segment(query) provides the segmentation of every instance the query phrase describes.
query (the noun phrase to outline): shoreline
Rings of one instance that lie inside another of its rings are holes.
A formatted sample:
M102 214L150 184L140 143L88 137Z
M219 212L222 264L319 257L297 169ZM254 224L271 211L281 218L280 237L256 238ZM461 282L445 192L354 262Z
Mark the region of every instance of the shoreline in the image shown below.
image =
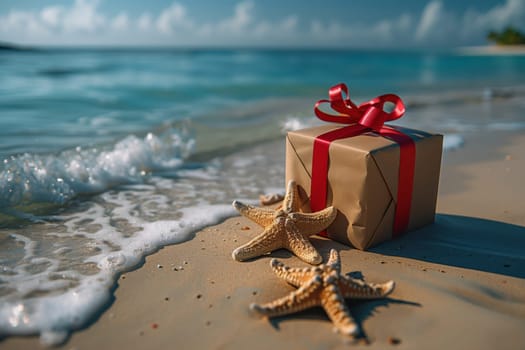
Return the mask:
M326 259L329 248L340 249L343 273L359 271L367 281L378 282L394 279L398 285L389 299L363 303L349 302L350 307L366 335L366 340L359 340L356 345L379 349L392 346L391 339L398 339L402 348L495 348L508 349L525 344L525 335L520 331L525 323L525 255L518 250L525 244L525 216L520 204L525 196L525 190L521 185L521 175L525 170L525 157L521 151L525 145L525 134L521 132L486 133L469 137L463 148L446 154L442 168L436 224L364 252L321 238L313 238L314 244ZM277 257L290 266L306 266L288 252L279 250L266 257L243 263L233 261L230 255L233 249L246 241L260 230L255 224L238 216L197 232L191 241L164 247L156 253L146 257L143 266L121 275L114 293L114 301L93 324L73 334L61 349L162 348L177 346L192 348L283 348L300 347L309 349L342 348L355 341L333 333L331 324L321 309L313 309L268 321L250 313L248 307L251 302L265 302L287 294L292 288L274 276L269 266L270 257ZM1 342L3 349L40 348L38 337L10 337Z

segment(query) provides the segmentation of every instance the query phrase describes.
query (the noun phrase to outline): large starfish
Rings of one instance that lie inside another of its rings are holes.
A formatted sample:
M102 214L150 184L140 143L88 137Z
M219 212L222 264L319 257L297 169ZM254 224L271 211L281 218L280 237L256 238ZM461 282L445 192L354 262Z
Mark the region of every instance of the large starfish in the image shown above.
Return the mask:
M316 267L300 268L291 268L274 259L269 263L277 276L294 286L299 288L286 296L269 303L261 305L255 304L250 305L251 309L269 317L280 316L300 311L315 306L322 306L334 324L335 329L346 335L358 335L359 327L353 319L345 303L344 298L365 299L376 299L385 297L392 292L395 286L394 280L381 284L372 284L340 274L341 267L339 255L336 250L331 249L328 263Z
M338 211L332 207L313 213L299 213L300 202L296 182L291 180L288 184L282 207L275 210L267 208L257 208L234 200L233 205L240 213L264 228L262 233L247 243L233 251L232 256L235 260L241 261L256 257L273 251L282 248L288 249L301 259L310 264L318 264L322 262L322 258L310 242L308 237L324 230L332 223Z

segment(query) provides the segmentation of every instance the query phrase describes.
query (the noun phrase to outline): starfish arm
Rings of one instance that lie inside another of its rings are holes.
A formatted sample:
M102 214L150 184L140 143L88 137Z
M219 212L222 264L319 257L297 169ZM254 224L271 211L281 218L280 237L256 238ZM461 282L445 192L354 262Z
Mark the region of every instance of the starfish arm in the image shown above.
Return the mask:
M319 276L314 276L310 281L286 296L278 299L272 302L260 305L254 303L250 305L251 309L269 317L286 315L304 310L308 308L320 305L319 293L323 282Z
M274 215L275 211L271 209L267 208L259 208L249 205L243 203L235 200L232 204L235 209L239 211L239 213L263 227L267 227L267 226L271 225L274 219Z
M341 266L339 253L334 249L331 249L328 261L326 265L329 266L336 271L338 275L340 274L341 270Z
M257 236L247 243L235 249L232 254L233 259L238 261L242 261L257 257L261 255L269 253L277 249L285 247L281 236L280 238L280 233L279 229L277 225L271 225L264 230L261 234Z
M334 220L337 214L337 210L331 206L320 211L313 213L293 213L288 216L296 223L298 228L303 234L308 236L319 233L327 228Z
M286 266L281 262L276 259L272 259L270 262L271 267L278 277L284 280L288 283L296 287L298 287L302 285L308 281L316 275L316 273L320 273L322 271L319 269L313 271L311 267L301 268L294 268Z
M310 264L317 265L322 262L322 258L315 248L311 243L303 234L293 221L287 220L285 224L286 232L288 235L288 240L284 243L286 244L286 248L293 252L297 257Z
M376 299L385 297L391 293L395 287L395 281L389 281L385 283L378 284L372 283L367 283L361 280L351 278L347 276L342 276L339 280L339 287L344 298L365 299Z
M352 317L347 307L339 289L335 284L329 284L323 291L321 295L321 302L322 306L338 331L346 335L355 335L359 332L359 328Z
M300 201L299 197L298 190L296 183L293 179L288 182L286 193L283 202L283 209L288 213L295 212L299 211L300 205Z

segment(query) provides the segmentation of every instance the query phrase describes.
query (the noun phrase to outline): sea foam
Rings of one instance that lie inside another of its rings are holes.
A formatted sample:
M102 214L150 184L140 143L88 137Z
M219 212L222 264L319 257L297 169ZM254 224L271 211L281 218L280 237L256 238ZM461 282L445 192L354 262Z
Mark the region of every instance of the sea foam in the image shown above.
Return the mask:
M464 138L462 135L458 134L445 134L444 136L443 143L443 147L444 151L450 151L458 149L464 146Z
M84 148L78 147L73 150L67 150L57 154L25 154L4 158L0 173L0 210L33 203L49 203L62 205L78 195L102 192L117 185L140 182L154 170L172 169L181 165L186 157L191 153L194 146L194 141L185 130L169 130L159 135L149 133L143 138L130 135L111 146L105 146Z
M283 188L284 170L284 153L277 158L264 156L276 150L263 147L254 147L248 151L208 162L199 167L190 169L182 167L170 171L170 177L161 177L154 174L135 184L129 183L71 203L53 219L14 229L0 229L6 254L0 256L0 336L39 334L42 344L55 345L64 342L70 333L87 325L111 302L111 293L120 274L140 265L145 257L166 245L179 243L192 238L195 233L206 226L212 225L237 213L230 204L233 198L254 203L254 198L265 191ZM172 264L181 264L180 257L173 257Z
M209 204L203 201L195 206L175 209L178 219L149 221L147 213L137 214L136 209L139 202L155 203L162 207L169 199L159 194L154 187L134 189L132 185L128 190L103 193L97 203L92 203L89 210L62 217L61 229L49 236L55 236L54 253L41 258L36 251L37 241L14 233L7 237L23 247L23 256L12 269L2 271L0 276L6 290L13 290L0 302L0 335L15 334L19 335L40 334L42 343L46 345L56 345L65 341L71 331L86 325L111 299L111 289L118 274L127 271L141 263L144 256L154 252L163 246L190 239L190 234L236 213L230 204ZM62 262L70 250L71 241L64 245L56 236L67 238L77 237L84 246L78 255L86 255L69 266L62 266ZM98 228L95 230L86 229L87 225ZM126 223L124 228L114 223Z

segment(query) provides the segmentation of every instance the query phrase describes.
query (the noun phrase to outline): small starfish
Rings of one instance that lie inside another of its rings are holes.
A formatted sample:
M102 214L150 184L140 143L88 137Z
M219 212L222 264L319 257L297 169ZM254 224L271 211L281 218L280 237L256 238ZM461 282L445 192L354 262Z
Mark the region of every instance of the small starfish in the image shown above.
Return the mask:
M256 257L273 251L282 248L288 249L301 259L310 264L318 264L322 262L322 258L307 238L312 235L320 232L327 228L336 217L337 211L333 206L314 213L299 213L300 202L296 182L291 180L288 184L282 207L277 210L266 208L257 208L234 200L233 205L240 213L264 228L261 234L242 246L233 251L232 256L235 260L241 261Z
M394 280L381 284L372 284L340 274L341 267L339 255L336 250L331 249L328 263L316 267L300 268L291 268L274 259L269 263L278 277L299 288L286 296L269 303L261 305L251 304L249 308L269 317L280 316L301 311L314 306L322 306L334 324L335 329L346 335L355 335L359 334L359 328L353 319L345 303L344 298L365 299L376 299L385 297L392 292L395 286Z

